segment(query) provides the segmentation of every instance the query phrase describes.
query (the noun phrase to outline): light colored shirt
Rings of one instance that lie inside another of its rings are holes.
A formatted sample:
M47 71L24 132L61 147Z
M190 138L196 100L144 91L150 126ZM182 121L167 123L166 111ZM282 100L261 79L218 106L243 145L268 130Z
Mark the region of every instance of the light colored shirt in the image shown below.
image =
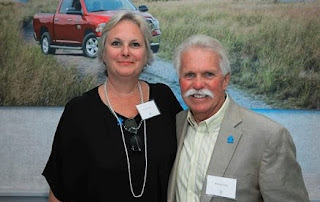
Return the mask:
M177 175L177 185L176 198L175 196L177 202L199 202L201 194L203 187L203 183L206 177L207 170L210 162L211 157L219 132L220 128L225 112L227 106L229 102L228 96L226 96L226 100L218 112L211 117L197 124L192 114L189 109L187 117L188 124L187 133L185 137L178 166Z

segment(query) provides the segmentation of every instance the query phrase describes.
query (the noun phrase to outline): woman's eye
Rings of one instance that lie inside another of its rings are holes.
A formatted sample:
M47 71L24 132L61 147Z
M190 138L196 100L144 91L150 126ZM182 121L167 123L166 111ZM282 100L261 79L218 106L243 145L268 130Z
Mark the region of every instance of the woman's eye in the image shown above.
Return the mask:
M140 43L135 42L130 45L133 47L140 47Z
M111 46L116 46L114 47L120 46L120 42L119 41L115 41L111 43Z

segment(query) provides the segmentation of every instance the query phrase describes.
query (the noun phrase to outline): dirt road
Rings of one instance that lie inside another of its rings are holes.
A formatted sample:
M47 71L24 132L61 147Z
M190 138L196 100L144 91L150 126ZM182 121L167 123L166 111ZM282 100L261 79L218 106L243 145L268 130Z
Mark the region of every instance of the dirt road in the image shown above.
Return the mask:
M55 56L60 63L65 67L69 67L74 66L78 69L81 74L90 74L97 77L98 83L103 83L105 79L104 72L103 74L104 68L100 62L96 59L91 59L83 56L82 51L74 50L69 50L57 49ZM140 78L151 83L159 82L167 84L172 90L178 99L181 104L185 107L181 97L177 76L172 64L172 63L164 61L156 56L155 55L155 60L152 65L145 69ZM229 85L227 92L230 94L233 99L241 105L253 109L268 109L272 108L259 98L249 94L235 87L236 86ZM31 23L25 26L23 30L25 40L29 43L33 43L36 45L35 39L34 41L33 36L33 28Z
M153 64L145 69L142 74L140 78L147 81L151 83L161 82L167 84L172 90L178 99L181 104L184 105L181 96L178 81L177 75L173 67L172 63L168 62L162 60L156 56ZM76 66L82 74L90 74L96 76L100 84L106 79L103 73L104 68L98 59L92 59L84 57L81 51L57 50L56 57L59 62L64 66ZM257 109L261 109L272 108L263 101L231 85L228 88L228 92L235 101L244 106L248 108Z

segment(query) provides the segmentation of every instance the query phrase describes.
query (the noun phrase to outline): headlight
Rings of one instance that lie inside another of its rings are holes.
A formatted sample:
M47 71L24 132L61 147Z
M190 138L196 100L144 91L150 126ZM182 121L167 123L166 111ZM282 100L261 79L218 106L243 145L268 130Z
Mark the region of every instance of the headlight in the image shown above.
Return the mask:
M153 21L154 30L155 29L159 29L160 28L159 21L158 20L154 18Z
M98 33L98 32L102 32L103 29L106 25L106 23L101 23L99 24L98 24L95 31Z
M150 26L152 30L159 29L160 29L159 26L159 21L155 18L146 18L146 19Z

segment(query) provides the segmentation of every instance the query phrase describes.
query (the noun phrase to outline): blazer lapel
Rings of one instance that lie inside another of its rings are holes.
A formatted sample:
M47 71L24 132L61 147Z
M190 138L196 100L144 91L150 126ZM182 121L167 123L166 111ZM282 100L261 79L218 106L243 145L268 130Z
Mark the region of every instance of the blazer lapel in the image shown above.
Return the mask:
M186 120L187 118L187 113L188 111L187 110L179 113L176 117L176 126L177 146L177 152L176 156L175 161L172 168L169 180L168 191L168 202L174 202L175 200L176 180L177 174L177 170L181 153L182 148L184 140L187 130L187 124L188 124Z
M240 129L235 127L239 125L241 119L239 113L239 109L236 103L229 97L230 100L224 116L217 140L213 151L207 172L206 176L210 175L215 176L224 176L226 170L228 166L235 151L242 134ZM212 198L212 196L207 195L206 192L207 179L206 178L203 185L202 194L200 200L202 202L209 202ZM228 138L230 135L233 139L233 142L228 143Z

